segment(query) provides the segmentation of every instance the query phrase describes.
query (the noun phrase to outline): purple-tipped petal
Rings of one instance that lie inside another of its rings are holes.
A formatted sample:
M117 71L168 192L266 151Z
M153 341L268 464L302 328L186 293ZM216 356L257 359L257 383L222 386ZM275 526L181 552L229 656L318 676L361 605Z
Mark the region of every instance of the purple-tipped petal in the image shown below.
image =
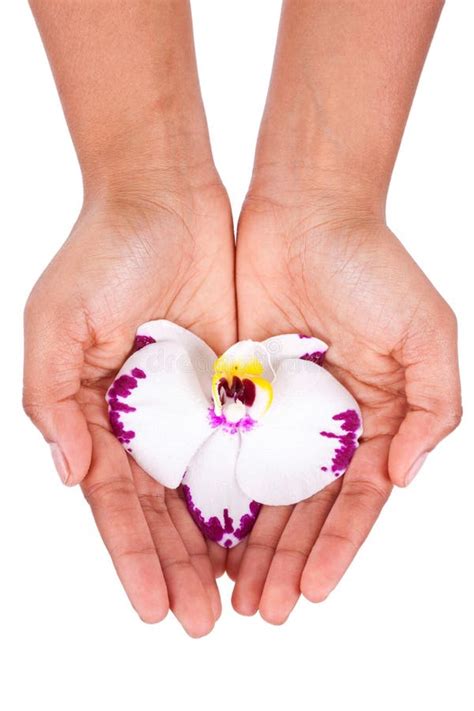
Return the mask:
M214 363L217 357L213 350L200 338L190 331L178 325L164 319L154 320L143 324L138 328L135 343L142 347L148 343L168 341L178 344L185 349L189 361L198 378L202 388L206 395L210 396L211 384Z
M245 495L238 485L235 476L235 467L240 444L240 435L227 432L223 429L217 429L206 441L192 459L183 479L183 490L188 509L195 522L203 534L208 538L227 548L235 546L250 533L259 511L260 505Z
M326 343L315 337L296 334L286 334L272 337L262 342L269 355L274 371L278 369L284 361L299 358L313 362L321 366L328 347Z
M139 334L157 342L140 340L141 347L129 357L116 377L106 396L109 408L109 417L112 430L124 447L144 470L166 487L177 488L185 470L193 455L209 435L208 409L211 396L211 376L214 354L202 341L192 334L165 322L156 322L162 326L147 324L139 329ZM202 387L207 384L206 392Z
M257 427L243 434L236 470L238 484L248 496L265 504L276 505L291 504L306 499L332 482L344 473L357 446L362 430L360 410L354 398L327 370L306 360L294 359L283 363L277 371L274 383L274 399L270 408Z

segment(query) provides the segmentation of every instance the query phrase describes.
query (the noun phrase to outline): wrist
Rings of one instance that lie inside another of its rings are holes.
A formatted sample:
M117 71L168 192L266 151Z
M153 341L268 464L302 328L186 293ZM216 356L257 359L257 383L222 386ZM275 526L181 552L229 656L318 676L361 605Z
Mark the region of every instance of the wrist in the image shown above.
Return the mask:
M391 153L382 146L366 146L362 151L356 141L352 141L350 134L325 125L321 116L302 111L278 116L267 108L259 135L256 151L251 190L255 188L281 192L288 184L295 191L325 195L331 200L363 206L378 213L384 212L392 166Z
M171 99L164 97L139 106L135 112L126 111L89 121L80 131L78 126L71 126L81 168L86 198L122 194L124 189L129 186L137 192L153 188L197 187L215 181L217 174L213 160L204 110L200 97L189 94Z
M81 161L85 201L106 202L131 202L135 199L145 201L156 199L167 194L184 197L188 194L196 194L222 187L212 156L207 133L188 128L179 133L160 126L159 130L143 131L124 131L122 135L114 139L105 151L101 149L91 151L86 161Z
M366 219L370 221L385 222L386 188L374 182L369 178L349 166L329 164L324 165L322 160L309 161L306 157L299 161L295 154L292 158L279 160L256 160L248 195L249 200L258 200L283 207L296 207L312 213L318 213L321 219L329 221L353 216L357 219Z

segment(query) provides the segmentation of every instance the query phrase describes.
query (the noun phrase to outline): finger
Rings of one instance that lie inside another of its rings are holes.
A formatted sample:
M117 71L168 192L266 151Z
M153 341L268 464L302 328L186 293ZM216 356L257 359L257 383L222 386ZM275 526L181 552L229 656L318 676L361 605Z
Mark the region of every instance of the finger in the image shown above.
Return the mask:
M266 577L278 542L292 512L293 506L263 506L246 544L232 598L232 603L235 610L243 615L254 615L258 609Z
M228 551L226 565L226 571L231 580L236 581L240 567L242 559L246 549L247 543L247 537L242 542Z
M171 610L189 635L193 637L200 637L212 631L215 620L210 601L199 576L191 562L188 552L168 512L163 487L146 474L134 461L130 460L133 477L141 506L156 548L167 586Z
M447 306L441 318L436 321L436 331L422 330L405 344L400 363L405 366L406 383L405 388L409 410L391 444L389 458L389 471L392 482L399 486L406 486L411 482L423 463L426 456L437 444L459 424L461 417L461 392L458 366L456 322L454 315Z
M165 496L166 505L171 519L182 540L190 558L191 562L199 576L210 600L215 620L219 619L222 609L221 602L212 564L208 552L206 541L190 516L184 500L179 495L177 490L165 489Z
M87 338L82 322L65 324L60 314L65 310L65 306L55 312L42 296L33 295L29 300L25 312L24 404L25 411L50 445L54 463L63 482L71 486L83 480L90 467L92 447L91 439L86 420L75 398L80 386L80 373L83 362L83 345Z
M335 482L310 498L296 505L290 518L279 540L265 583L259 607L260 613L263 619L272 624L281 624L285 622L297 602L300 595L301 576L309 554L316 539L340 491L342 480L336 480Z
M226 569L227 550L213 541L207 540L208 555L210 560L213 568L214 577L217 578L222 576Z
M389 438L381 437L364 443L359 447L349 468L343 478L341 490L325 522L305 565L301 580L301 592L309 601L318 602L324 600L337 584L343 575L370 531L389 495L392 487L387 470L387 461Z
M82 483L82 490L91 507L98 529L110 554L119 577L132 605L143 621L152 623L161 621L167 614L169 607L168 596L165 581L153 541L139 502L133 482L127 458L122 448L110 433L97 427L92 428L94 447L91 468L89 473Z

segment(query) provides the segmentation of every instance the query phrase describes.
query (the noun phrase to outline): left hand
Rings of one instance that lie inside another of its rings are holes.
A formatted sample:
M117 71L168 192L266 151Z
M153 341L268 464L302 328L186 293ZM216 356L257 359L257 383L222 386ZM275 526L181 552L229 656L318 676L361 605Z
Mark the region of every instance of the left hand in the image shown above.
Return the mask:
M167 318L192 329L218 350L223 350L235 340L234 249L230 209L227 196L212 168L204 188L189 188L180 175L173 181L170 168L167 172L168 184L141 184L138 176L126 183L108 201L98 200L85 204L70 237L39 280L27 303L25 325L25 376L24 403L26 411L51 445L62 481L68 485L80 483L120 579L134 608L145 622L159 622L171 609L191 637L209 633L220 613L220 599L214 576L222 573L225 567L225 550L213 542L206 542L188 515L185 503L174 490L167 490L138 467L111 432L105 396L118 370L131 352L137 327L154 318Z
M258 609L267 621L278 624L286 620L301 592L311 601L322 601L336 586L368 534L390 494L393 485L406 486L429 451L458 424L461 414L455 315L381 218L332 196L328 197L293 188L285 193L260 192L254 187L245 203L239 226L237 249L237 285L239 338L261 339L280 333L298 332L318 336L329 344L326 367L351 391L361 406L364 428L363 440L345 476L309 499L294 506L264 507L247 542L228 553L228 574L236 581L232 604L240 614L254 614Z

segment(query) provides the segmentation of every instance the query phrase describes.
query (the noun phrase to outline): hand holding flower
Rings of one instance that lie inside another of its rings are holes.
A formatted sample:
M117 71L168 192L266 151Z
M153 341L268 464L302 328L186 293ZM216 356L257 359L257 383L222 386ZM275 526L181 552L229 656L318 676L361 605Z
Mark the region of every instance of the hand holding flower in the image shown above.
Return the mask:
M306 204L301 191L299 204L292 208L284 195L278 205L276 194L268 200L251 194L240 221L237 274L240 334L256 339L267 339L272 332L301 331L320 335L330 344L324 364L349 390L361 406L364 431L362 442L344 478L294 507L264 507L246 545L229 552L228 573L237 580L233 598L236 609L246 615L259 609L266 620L282 623L291 610L301 591L312 601L321 601L334 588L366 537L390 493L393 483L403 486L409 482L415 463L457 425L460 417L460 394L456 346L456 321L450 309L384 223L369 215L363 220L358 210L350 218L347 205L323 211L324 197L308 193ZM255 319L255 303L260 305Z
M170 607L191 636L209 633L221 609L214 575L223 573L226 552L213 543L207 544L189 517L184 501L154 481L129 459L111 432L104 397L118 369L132 349L137 325L153 318L168 318L192 329L219 351L224 349L236 339L235 295L233 286L234 248L230 205L213 163L196 73L189 7L181 2L171 13L166 3L132 2L125 11L123 3L46 2L31 0L46 45L81 164L84 181L84 206L69 238L35 286L26 309L25 380L24 407L53 449L62 478L69 485L80 483L119 576L135 609L146 622L160 621ZM184 90L176 97L176 85Z
M317 335L329 344L325 366L349 389L361 406L364 428L363 440L344 478L295 507L263 508L247 543L228 553L228 573L237 580L233 598L235 608L244 615L259 611L269 622L282 623L302 593L313 602L323 600L336 585L366 537L395 484L403 486L413 477L426 455L459 421L461 413L455 316L385 223L385 202L392 170L415 89L442 6L441 0L424 3L398 3L298 2L284 1L271 84L260 131L251 186L239 222L236 271L240 338L265 339L277 333L294 331Z
M262 503L272 505L290 504L307 498L334 481L345 472L355 450L362 430L359 407L351 395L321 365L327 345L317 339L299 335L281 335L260 343L246 341L235 344L219 357L197 336L167 321L155 321L141 325L138 331L136 352L126 361L107 394L110 421L116 437L141 467L163 485L175 489L182 482L186 503L195 522L206 537L229 549L241 542L251 531Z

